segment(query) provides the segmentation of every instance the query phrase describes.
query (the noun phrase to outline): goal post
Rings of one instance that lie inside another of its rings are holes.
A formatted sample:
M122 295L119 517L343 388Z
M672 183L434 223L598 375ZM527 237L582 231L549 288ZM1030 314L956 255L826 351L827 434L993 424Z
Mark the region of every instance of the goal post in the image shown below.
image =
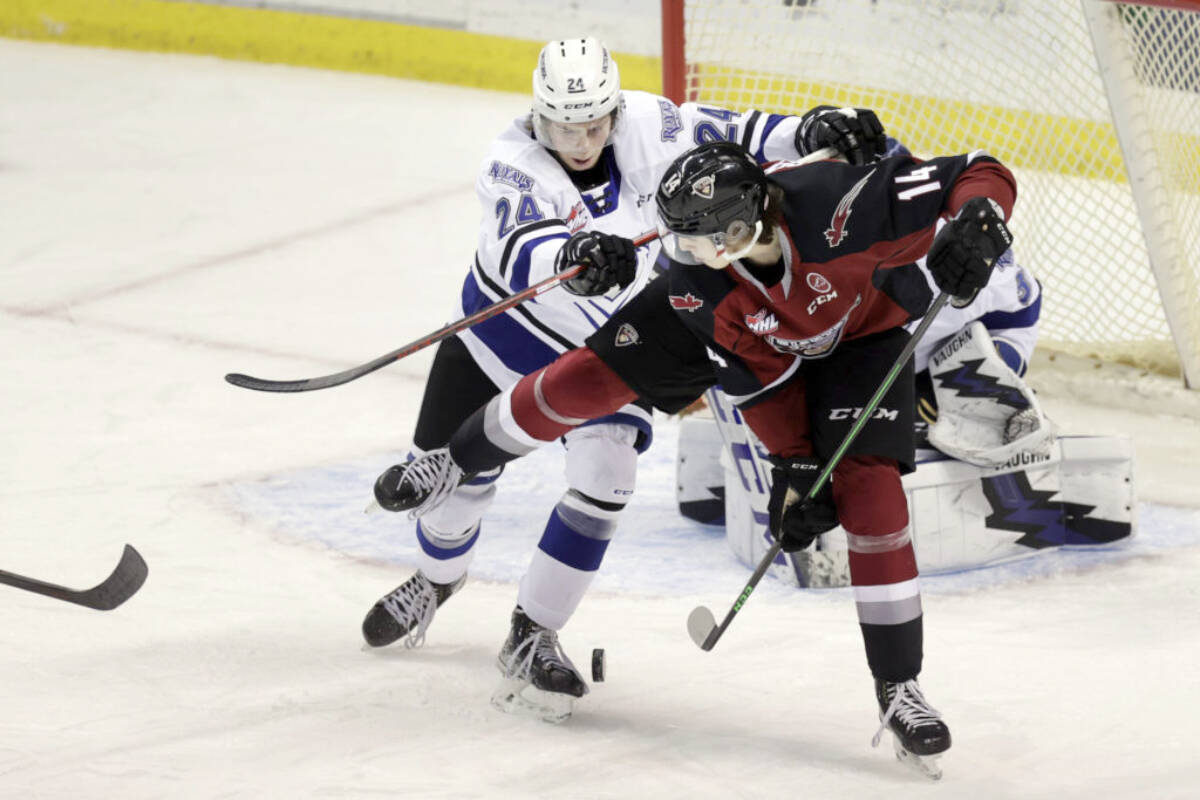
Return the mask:
M1018 204L1012 221L1018 257L1044 284L1040 347L1175 375L1192 389L1200 389L1200 0L1163 0L1135 3L1113 0L662 0L664 92L674 100L797 114L818 103L874 108L889 131L921 157L984 148L1012 168L1018 179Z

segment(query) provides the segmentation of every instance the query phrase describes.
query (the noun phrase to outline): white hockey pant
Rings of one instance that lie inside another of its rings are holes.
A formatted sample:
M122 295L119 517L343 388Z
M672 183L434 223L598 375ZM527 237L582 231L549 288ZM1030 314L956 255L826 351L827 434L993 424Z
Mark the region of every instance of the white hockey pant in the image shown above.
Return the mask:
M419 546L417 558L418 568L434 583L453 583L465 574L473 558L482 518L493 500L496 490L495 483L503 469L499 468L478 475L453 491L447 500L418 520L416 531Z
M630 425L606 423L576 428L565 435L567 490L551 513L528 570L520 584L518 603L530 618L539 624L555 630L561 629L574 613L596 574L615 529L620 511L630 499L635 488L638 430Z

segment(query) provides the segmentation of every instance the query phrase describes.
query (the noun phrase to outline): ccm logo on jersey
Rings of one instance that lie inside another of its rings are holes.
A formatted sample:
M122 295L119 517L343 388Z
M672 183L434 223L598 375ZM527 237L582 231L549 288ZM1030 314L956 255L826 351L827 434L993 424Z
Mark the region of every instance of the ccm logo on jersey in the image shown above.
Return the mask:
M863 409L860 407L856 408L839 408L831 409L829 414L828 419L832 421L850 420L857 419L861 414ZM895 421L898 417L898 411L881 407L876 409L875 413L871 417L872 420L884 420Z
M852 205L876 170L874 169L853 186L840 200L831 218L829 227L824 233L830 248L838 247L848 234L846 227L849 217L852 212Z
M703 306L703 301L689 292L683 296L668 295L671 308L693 312Z

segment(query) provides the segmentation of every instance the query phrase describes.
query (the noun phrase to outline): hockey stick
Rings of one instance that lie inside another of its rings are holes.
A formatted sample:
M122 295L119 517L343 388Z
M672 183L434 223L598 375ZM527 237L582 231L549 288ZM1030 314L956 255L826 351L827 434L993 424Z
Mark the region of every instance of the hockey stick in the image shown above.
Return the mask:
M238 373L230 373L225 376L226 381L236 386L249 389L272 392L303 392L338 386L360 378L454 334L500 314L530 298L543 293L563 282L576 276L585 269L583 265L578 265L547 278L487 307L471 315L451 323L429 334L364 364L333 374L300 380L278 381L258 378ZM658 238L658 231L648 231L633 239L634 247L640 247Z
M857 437L901 372L928 328L950 298L947 293L941 292L934 301L870 400L866 405L829 460L808 493L800 502L809 503L821 489L850 446ZM688 632L694 642L703 650L710 652L752 593L782 548L782 542L778 537L759 562L749 581L720 624L716 625L714 614L705 606L698 606L690 613L687 622Z
M143 558L131 545L126 544L118 565L104 581L94 587L84 590L76 590L0 570L0 583L97 610L111 610L117 608L136 593L144 583L148 573L148 568Z

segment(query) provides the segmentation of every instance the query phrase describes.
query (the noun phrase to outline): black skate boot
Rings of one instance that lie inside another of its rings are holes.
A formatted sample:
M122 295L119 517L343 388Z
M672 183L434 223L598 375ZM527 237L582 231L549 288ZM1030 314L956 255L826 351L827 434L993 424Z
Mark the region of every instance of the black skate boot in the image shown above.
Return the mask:
M504 677L501 685L492 698L493 705L506 712L522 714L556 723L565 721L572 714L574 699L585 695L589 690L580 673L563 651L558 641L557 632L537 624L518 607L513 612L511 630L498 657L498 665Z
M890 729L894 737L894 747L898 760L906 763L932 779L939 779L942 774L936 758L951 747L951 735L939 712L932 708L925 699L916 679L903 682L875 681L876 696L879 704L881 725L872 740L872 746L877 746L884 731Z
M405 647L415 647L420 645L437 609L466 582L466 574L451 584L433 583L419 570L415 575L375 603L361 624L364 638L371 647L381 647L392 643L406 636Z
M415 519L439 505L464 481L469 478L455 463L445 447L424 453L405 463L392 466L377 478L374 488L375 499L381 507L390 511L409 511L409 516Z

